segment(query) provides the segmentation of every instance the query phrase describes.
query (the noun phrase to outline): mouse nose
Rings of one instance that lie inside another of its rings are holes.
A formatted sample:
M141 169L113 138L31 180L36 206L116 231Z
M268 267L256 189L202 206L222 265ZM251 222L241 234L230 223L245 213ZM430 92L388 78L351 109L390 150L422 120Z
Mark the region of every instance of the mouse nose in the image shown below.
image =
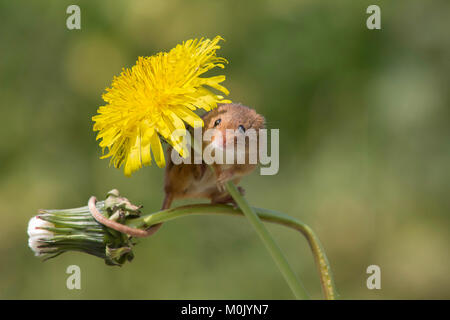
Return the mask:
M215 142L216 144L217 145L221 145L219 146L225 147L227 142L226 134L222 130L218 130L218 131L212 138L211 142Z

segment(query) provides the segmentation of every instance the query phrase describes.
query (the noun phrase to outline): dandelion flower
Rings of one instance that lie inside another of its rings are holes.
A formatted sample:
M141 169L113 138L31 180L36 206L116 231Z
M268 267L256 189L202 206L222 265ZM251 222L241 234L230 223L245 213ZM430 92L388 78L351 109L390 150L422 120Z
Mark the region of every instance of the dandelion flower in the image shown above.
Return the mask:
M98 108L98 114L91 119L95 122L93 129L98 132L97 139L102 139L99 144L103 151L103 158L111 157L111 163L118 169L124 164L124 174L129 176L144 165L150 165L152 161L151 152L155 161L160 168L166 165L160 137L166 141L183 156L182 136L186 129L185 123L193 127L203 126L203 120L192 111L200 108L207 111L216 107L218 103L230 103L223 96L213 93L212 88L228 96L228 90L219 84L225 80L225 76L221 75L209 77L200 77L206 72L216 67L223 68L227 60L216 56L216 50L220 48L218 44L222 38L218 36L213 39L192 39L179 44L168 52L161 52L151 57L139 57L135 65L130 69L123 69L121 74L113 79L111 88L107 88L102 97L107 104Z

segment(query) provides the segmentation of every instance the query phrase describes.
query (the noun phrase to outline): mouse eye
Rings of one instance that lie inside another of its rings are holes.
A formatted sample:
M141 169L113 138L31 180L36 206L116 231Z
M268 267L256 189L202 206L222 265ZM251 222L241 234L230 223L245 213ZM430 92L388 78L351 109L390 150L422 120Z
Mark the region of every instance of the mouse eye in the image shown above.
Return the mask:
M221 122L221 119L220 118L218 119L214 122L214 127L218 126Z
M238 128L238 129L241 133L245 133L246 130L244 126L243 125L239 125Z

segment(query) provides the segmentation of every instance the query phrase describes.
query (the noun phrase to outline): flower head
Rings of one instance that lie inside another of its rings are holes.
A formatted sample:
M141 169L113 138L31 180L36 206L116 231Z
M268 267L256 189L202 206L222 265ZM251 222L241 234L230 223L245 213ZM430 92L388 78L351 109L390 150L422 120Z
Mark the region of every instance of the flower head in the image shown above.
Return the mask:
M144 165L150 165L152 161L151 152L158 166L162 168L165 164L164 154L160 139L160 136L171 145L183 156L182 133L186 131L185 122L193 127L203 126L203 121L193 111L199 108L208 111L219 103L229 103L223 97L212 92L210 87L228 95L228 90L219 84L225 80L225 75L206 77L200 77L206 72L216 67L224 68L225 59L216 56L216 50L220 48L218 42L223 39L218 36L213 39L197 39L185 41L168 52L161 52L151 57L139 57L135 65L130 69L124 69L119 77L114 77L111 87L102 96L107 105L99 107L97 115L92 118L94 122L94 131L99 131L96 139L103 139L99 144L103 151L108 148L108 153L101 158L111 157L111 162L117 169L124 163L124 173L128 176L139 169Z
M127 235L108 228L95 220L90 211L88 206L78 208L55 210L40 210L39 215L30 219L28 226L29 246L36 255L46 260L57 256L65 252L75 251L87 253L104 259L105 263L109 265L122 265L127 261L131 261L134 256L132 250L135 244L131 237ZM106 200L97 202L96 206L100 213L105 216L123 223L130 219L137 217L140 213L137 206L133 205L125 198L119 196L118 191L113 190L108 193Z

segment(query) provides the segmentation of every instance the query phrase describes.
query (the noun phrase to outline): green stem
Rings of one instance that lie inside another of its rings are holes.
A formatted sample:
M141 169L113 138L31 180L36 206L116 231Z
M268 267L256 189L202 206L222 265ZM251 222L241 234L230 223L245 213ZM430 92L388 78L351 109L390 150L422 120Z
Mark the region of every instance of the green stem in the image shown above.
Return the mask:
M233 182L230 181L225 184L228 191L249 221L268 250L286 281L297 299L308 299L309 297L300 281L292 269L278 246L256 213L252 209L246 200L237 189Z
M337 295L335 288L332 274L328 260L321 244L319 240L310 227L300 221L280 212L259 208L252 208L260 218L265 221L282 225L296 230L302 233L306 238L312 250L318 271L325 299L335 299ZM144 215L138 218L128 220L126 224L131 227L138 228L145 228L158 223L192 215L208 215L213 214L226 215L243 216L243 212L228 205L197 204L178 207L161 211L155 213Z

